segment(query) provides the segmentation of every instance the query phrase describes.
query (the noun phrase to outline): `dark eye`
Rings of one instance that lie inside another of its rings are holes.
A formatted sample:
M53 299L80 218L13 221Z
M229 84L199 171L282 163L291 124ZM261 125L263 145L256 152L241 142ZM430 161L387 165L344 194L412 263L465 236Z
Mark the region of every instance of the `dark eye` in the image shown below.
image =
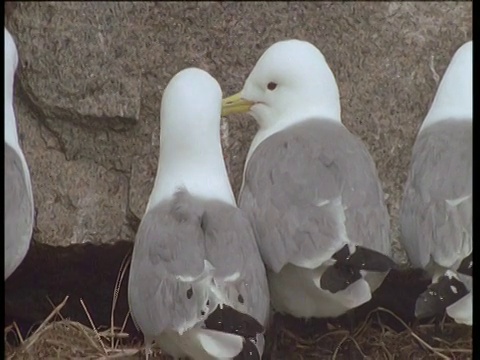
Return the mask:
M272 82L270 82L269 84L268 82L267 89L272 91L276 89L277 85L276 83Z

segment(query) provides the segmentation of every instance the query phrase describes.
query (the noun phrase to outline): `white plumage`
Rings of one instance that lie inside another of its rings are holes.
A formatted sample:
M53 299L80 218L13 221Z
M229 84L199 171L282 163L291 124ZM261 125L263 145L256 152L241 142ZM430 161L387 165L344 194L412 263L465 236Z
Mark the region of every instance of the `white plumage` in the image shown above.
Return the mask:
M4 110L5 146L5 280L10 276L23 260L29 248L33 230L34 220L34 209L33 196L29 169L18 139L16 119L13 104L14 78L18 63L18 52L14 41L10 33L5 28L5 55L5 96Z
M260 359L264 347L263 332L268 318L269 294L265 271L255 240L252 228L247 219L237 207L226 172L220 140L221 89L218 83L207 72L193 68L182 71L173 77L164 91L161 108L160 158L155 182L146 211L136 236L129 278L129 303L133 319L144 334L147 350L155 342L167 353L176 358L190 357L197 360L232 359L240 353L248 359Z
M374 162L363 142L348 131L341 121L340 97L336 80L322 53L309 42L289 40L275 43L261 56L247 79L241 92L223 100L223 114L249 112L260 126L249 149L239 201L240 208L246 212L255 228L260 250L268 271L272 302L276 310L300 317L335 317L370 300L373 291L377 289L392 266L389 232L389 217ZM360 261L369 252L372 263ZM344 251L356 254L347 260Z
M472 324L472 287L471 274L456 274L462 262L471 255L473 246L472 227L472 168L473 164L472 111L473 96L472 89L473 77L472 40L461 46L454 55L443 77L431 106L417 136L412 153L411 167L405 187L401 211L401 223L402 241L413 266L426 269L432 277L432 288L441 289L439 282L447 283L452 279L457 279L463 283L467 295L459 300L458 284L452 287L455 291L449 291L448 285L441 291L426 291L417 302L416 314L420 317L432 314L444 309L438 307L438 303L456 301L444 310L459 323ZM455 275L446 277L452 270ZM443 297L440 302L434 297Z

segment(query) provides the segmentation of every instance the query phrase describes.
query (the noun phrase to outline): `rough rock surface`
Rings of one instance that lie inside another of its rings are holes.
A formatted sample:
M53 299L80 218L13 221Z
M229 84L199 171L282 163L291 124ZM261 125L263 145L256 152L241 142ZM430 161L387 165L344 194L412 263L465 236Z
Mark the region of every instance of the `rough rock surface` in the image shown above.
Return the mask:
M339 83L344 124L366 142L377 164L392 217L392 237L398 238L398 210L414 137L435 93L436 84L457 48L472 37L472 2L398 2L393 3L339 2L218 3L208 2L165 3L161 2L25 2L17 4L6 25L17 42L20 58L15 104L23 146L31 171L37 215L34 240L58 246L86 242L105 243L132 239L146 205L156 171L159 142L159 107L163 89L173 74L188 66L202 67L218 79L226 95L239 90L258 57L273 42L288 38L306 39L321 48ZM226 161L235 190L239 190L245 156L256 128L253 120L239 116L222 125Z

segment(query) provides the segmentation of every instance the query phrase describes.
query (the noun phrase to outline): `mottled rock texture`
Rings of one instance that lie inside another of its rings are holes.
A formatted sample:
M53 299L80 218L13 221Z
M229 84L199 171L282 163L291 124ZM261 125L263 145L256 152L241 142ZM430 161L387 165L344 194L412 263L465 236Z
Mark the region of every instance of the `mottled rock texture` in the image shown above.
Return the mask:
M435 93L438 75L442 75L456 49L472 37L472 21L471 2L332 2L224 3L202 2L84 2L19 2L5 23L17 42L20 58L15 104L23 147L31 169L37 217L34 239L43 243L59 245L88 242L109 243L122 239L132 240L146 205L156 171L159 146L159 108L163 89L175 73L188 66L197 66L208 71L220 81L225 95L238 91L261 53L275 41L290 38L307 39L322 50L339 83L344 124L366 142L377 164L392 217L392 237L398 238L398 210L414 137ZM245 156L256 127L252 119L239 115L222 126L225 156L235 191L239 190Z

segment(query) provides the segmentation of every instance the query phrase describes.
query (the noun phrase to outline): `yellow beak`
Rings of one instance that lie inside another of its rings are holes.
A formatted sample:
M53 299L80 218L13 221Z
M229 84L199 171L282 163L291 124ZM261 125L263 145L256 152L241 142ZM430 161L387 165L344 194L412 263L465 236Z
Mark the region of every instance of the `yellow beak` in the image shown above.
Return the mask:
M236 93L238 94L233 95L222 100L222 116L227 116L231 114L239 114L248 112L254 104L254 102L246 100L241 97L241 93Z

